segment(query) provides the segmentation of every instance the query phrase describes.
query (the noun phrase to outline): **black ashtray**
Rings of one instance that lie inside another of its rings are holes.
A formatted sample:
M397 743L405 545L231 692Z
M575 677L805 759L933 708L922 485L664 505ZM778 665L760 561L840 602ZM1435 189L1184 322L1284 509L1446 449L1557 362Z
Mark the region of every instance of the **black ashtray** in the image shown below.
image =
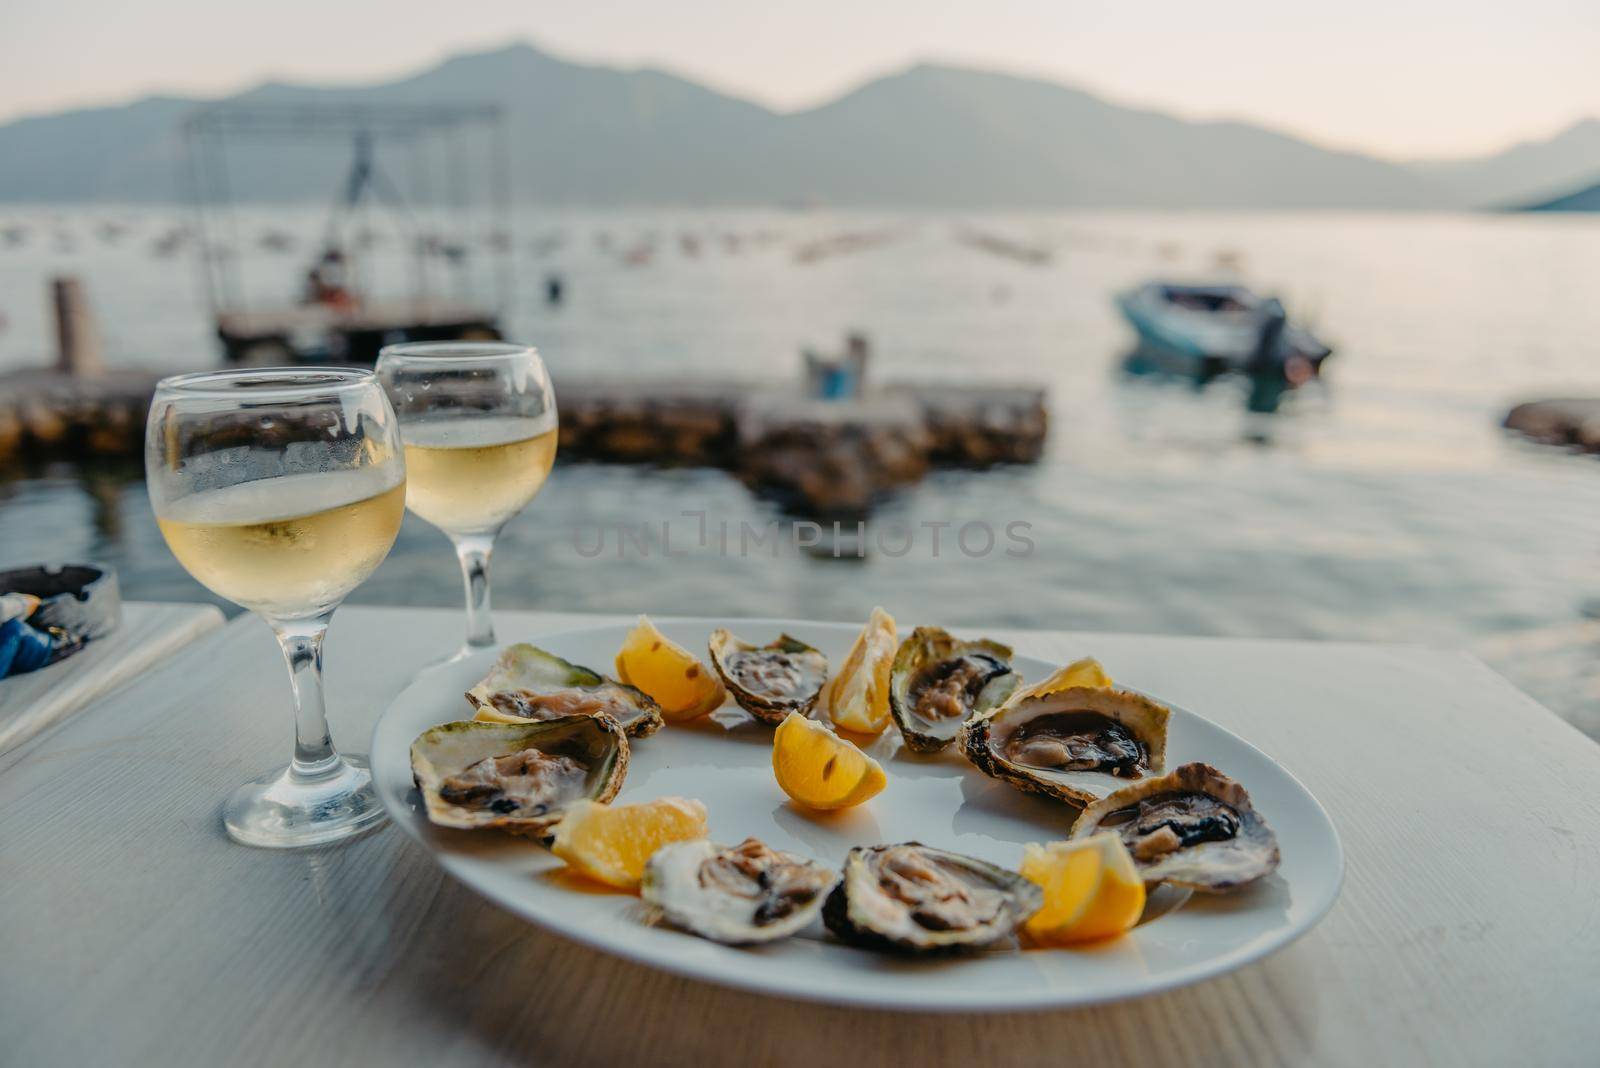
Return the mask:
M121 621L120 588L114 570L85 564L45 565L0 571L0 594L15 592L39 596L42 602L26 622L37 629L58 631L80 642L101 637L111 632Z

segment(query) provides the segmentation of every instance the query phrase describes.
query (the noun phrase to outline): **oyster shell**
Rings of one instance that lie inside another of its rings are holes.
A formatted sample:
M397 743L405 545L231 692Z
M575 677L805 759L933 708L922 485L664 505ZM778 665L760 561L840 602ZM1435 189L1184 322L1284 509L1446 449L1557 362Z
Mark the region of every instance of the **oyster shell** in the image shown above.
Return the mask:
M1043 890L1019 874L966 856L910 842L901 844L853 848L846 857L840 882L829 896L823 910L825 924L842 940L856 945L918 953L978 948L1008 937L1043 904Z
M577 800L610 801L622 787L629 759L628 741L620 726L609 715L572 715L558 719L507 723L465 721L443 724L421 733L411 746L411 767L430 821L440 826L465 829L492 827L543 838L560 819L564 808Z
M1147 885L1162 882L1207 892L1224 892L1242 887L1273 872L1281 858L1274 833L1252 805L1242 785L1205 763L1188 763L1163 776L1147 778L1126 787L1086 807L1072 828L1071 839L1077 840L1105 830L1120 834Z
M1012 649L988 640L960 641L938 627L918 627L900 644L891 670L889 696L891 714L909 748L923 753L939 751L955 740L964 722L972 716L999 706L1022 681L1011 665Z
M713 665L737 703L757 718L771 724L779 724L792 710L806 715L815 704L828 675L828 661L821 652L786 634L765 646L754 646L735 637L725 629L719 628L710 635L709 652Z
M1168 708L1139 693L1110 687L1060 686L1071 666L1038 683L1015 692L1002 706L972 718L962 728L961 748L968 760L985 773L1026 791L1042 793L1074 804L1089 804L1135 780L1163 772Z
M617 682L525 642L504 649L488 675L465 694L479 721L515 723L574 715L608 714L619 723L630 737L645 737L662 727L661 709L653 699L635 687Z
M667 845L653 853L645 869L640 893L644 900L660 908L671 923L706 938L728 944L750 944L777 940L802 930L820 913L825 899L839 879L836 871L793 854L772 850L757 839L749 838L733 848L702 839Z

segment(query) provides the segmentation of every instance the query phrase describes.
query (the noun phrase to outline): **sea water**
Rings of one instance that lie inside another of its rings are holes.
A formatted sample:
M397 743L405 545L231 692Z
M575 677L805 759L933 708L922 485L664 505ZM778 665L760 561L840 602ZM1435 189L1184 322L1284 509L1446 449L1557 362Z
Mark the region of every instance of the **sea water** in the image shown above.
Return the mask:
M799 349L839 350L846 330L866 332L873 346L869 380L1038 381L1051 391L1048 455L1038 466L935 474L883 504L862 528L798 525L721 471L559 463L544 491L503 533L493 562L496 607L862 618L880 602L907 625L921 621L1183 634L1389 641L1466 646L1584 730L1600 737L1600 627L1585 612L1600 595L1600 462L1511 441L1496 425L1512 402L1546 394L1600 395L1600 218L1513 215L1125 213L969 214L743 211L523 211L517 214L510 335L538 345L559 391L562 376L718 376L761 382L799 376ZM23 244L0 248L0 369L48 360L45 280L56 272L82 275L99 316L109 362L189 369L216 361L191 250L155 258L150 245L183 215L167 209L0 209L0 219L30 226ZM1116 289L1153 277L1215 278L1219 259L1335 346L1323 388L1301 392L1271 417L1247 413L1242 390L1127 378L1117 368L1131 338L1109 300ZM118 566L128 598L206 599L162 545L136 471L54 464L0 480L0 566L50 558L98 559ZM243 213L229 236L251 293L287 300L305 270L322 219L311 209L268 208ZM460 605L457 565L443 535L414 520L353 602ZM462 268L432 263L428 283L441 293L492 289L491 250L478 231ZM378 232L371 271L392 288L409 283L397 237ZM958 240L973 229L1051 254L1033 265ZM296 235L288 253L259 246L268 228ZM564 301L545 303L547 276L563 278ZM128 226L113 242L99 232L107 218ZM808 246L856 250L807 257ZM883 241L830 242L857 232Z

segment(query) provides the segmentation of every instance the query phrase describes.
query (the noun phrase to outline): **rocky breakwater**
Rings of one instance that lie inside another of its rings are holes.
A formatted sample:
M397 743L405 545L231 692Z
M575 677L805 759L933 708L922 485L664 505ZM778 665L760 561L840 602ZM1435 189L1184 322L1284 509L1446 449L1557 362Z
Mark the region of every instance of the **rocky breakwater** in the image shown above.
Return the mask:
M1507 415L1501 425L1538 443L1566 447L1589 453L1600 453L1600 398L1569 398L1540 400L1518 404Z
M137 457L142 453L145 419L158 374L141 371L108 371L90 376L75 376L48 370L22 370L0 376L0 462L18 456L77 459L101 456Z
M561 410L561 455L610 462L642 462L715 466L730 470L754 490L806 515L848 517L864 514L888 492L916 483L934 466L983 467L998 463L1031 463L1041 456L1048 428L1044 391L1038 387L888 384L849 400L817 400L793 388L734 383L712 385L688 380L557 381Z
M1029 463L1041 456L1048 427L1044 390L1028 386L884 385L853 399L810 399L796 387L691 379L558 379L555 384L560 407L560 454L564 459L719 467L797 513L821 517L859 517L887 493L917 483L933 466L983 467L998 463ZM108 371L87 377L39 370L0 375L0 461L19 456L41 459L140 456L149 401L158 376L144 371Z
M736 412L751 387L729 384L715 384L693 380L611 379L598 380L558 378L555 382L560 416L560 456L606 462L671 464L693 466L727 466L734 452Z
M780 392L747 397L737 415L737 451L732 467L753 489L773 497L793 510L820 517L864 515L877 499L893 489L920 481L929 468L934 437L917 405L908 396L889 394L848 401L801 400Z

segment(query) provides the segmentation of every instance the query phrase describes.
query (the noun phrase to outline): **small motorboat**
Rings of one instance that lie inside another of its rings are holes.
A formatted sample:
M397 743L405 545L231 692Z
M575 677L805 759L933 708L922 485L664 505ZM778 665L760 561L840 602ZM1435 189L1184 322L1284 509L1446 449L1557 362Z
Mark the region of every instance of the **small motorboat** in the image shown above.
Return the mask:
M1116 305L1140 336L1138 358L1150 368L1206 380L1234 371L1257 377L1279 377L1291 389L1315 378L1332 349L1304 329L1289 324L1281 302L1235 284L1197 285L1151 282L1117 295Z

